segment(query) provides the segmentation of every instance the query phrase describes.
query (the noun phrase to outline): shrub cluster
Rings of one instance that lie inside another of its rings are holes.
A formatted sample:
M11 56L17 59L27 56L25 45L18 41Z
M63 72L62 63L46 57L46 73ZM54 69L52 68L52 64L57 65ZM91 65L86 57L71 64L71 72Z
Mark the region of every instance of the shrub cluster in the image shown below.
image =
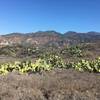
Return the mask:
M100 58L98 58L93 61L82 60L76 63L73 62L65 64L61 57L58 56L54 54L50 55L52 54L49 54L45 55L45 56L38 59L38 61L37 59L35 63L33 63L30 61L25 61L21 62L17 61L13 63L8 63L0 64L0 74L3 74L4 75L15 70L23 74L24 73L28 73L33 72L31 73L40 72L44 70L45 71L53 70L51 69L58 68L66 68L64 69L72 68L79 71L83 71L94 72L100 72Z
M82 71L95 72L97 73L100 72L100 57L98 58L93 61L84 60L84 59L77 62L78 63L70 62L72 63L67 64L68 68L74 68L75 70Z
M63 50L62 51L63 55L64 54L68 53L70 56L77 57L82 57L83 55L83 50L82 52L81 47L77 46L71 46L69 47L68 47Z
M49 55L47 56L46 54L45 56L38 59L38 61L37 59L35 63L33 63L30 61L25 61L21 62L17 61L13 63L5 63L0 65L0 74L6 74L15 70L21 73L25 73L34 72L32 73L36 72L40 72L44 70L47 71L48 71L52 69L57 67L61 68L62 66L62 68L66 66L65 65L63 61L59 56L55 55Z

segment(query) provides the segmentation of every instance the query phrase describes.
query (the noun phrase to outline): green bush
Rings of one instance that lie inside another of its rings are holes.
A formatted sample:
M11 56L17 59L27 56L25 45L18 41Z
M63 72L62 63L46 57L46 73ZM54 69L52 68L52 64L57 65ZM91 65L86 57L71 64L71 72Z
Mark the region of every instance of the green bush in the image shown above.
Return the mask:
M72 68L73 68L79 71L84 71L93 72L97 72L95 73L100 72L100 58L98 58L93 61L81 60L78 62L77 63L73 63L69 64L71 69Z
M100 57L94 60L95 61L80 60L80 61L76 63L72 62L65 64L63 60L58 56L54 54L47 54L37 60L35 61L37 62L33 63L30 61L25 61L21 62L17 61L13 63L8 63L0 64L0 74L3 74L4 75L15 70L21 73L21 74L26 73L32 72L33 73L40 72L44 70L44 71L48 71L53 69L56 68L64 68L69 69L67 68L72 68L76 70L84 72L84 71L93 72L99 73L100 71Z
M44 59L47 64L51 64L51 66L55 68L58 67L60 68L65 67L65 64L62 58L59 56L53 53L47 53L40 58L43 59Z
M78 46L71 46L66 48L61 52L64 54L69 54L71 56L78 57L82 57L83 55L81 48Z
M65 67L65 65L63 61L59 56L53 55L47 55L49 56L45 55L44 57L38 59L38 61L37 59L35 63L30 62L32 61L27 61L19 62L9 63L1 64L0 67L0 74L5 74L9 72L12 72L14 70L19 71L21 73L36 72L41 72L43 70L48 71L54 68L58 68L57 67L61 68Z

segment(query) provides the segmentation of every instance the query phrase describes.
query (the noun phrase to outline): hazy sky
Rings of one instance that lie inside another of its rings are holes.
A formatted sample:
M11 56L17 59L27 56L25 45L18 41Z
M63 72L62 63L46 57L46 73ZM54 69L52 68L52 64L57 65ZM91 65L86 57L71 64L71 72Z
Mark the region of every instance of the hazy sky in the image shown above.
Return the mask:
M71 31L83 32L92 31L96 31L100 32L100 0L0 0L0 34L3 34L13 32L33 32L43 30L41 31L48 30L55 30L60 32Z

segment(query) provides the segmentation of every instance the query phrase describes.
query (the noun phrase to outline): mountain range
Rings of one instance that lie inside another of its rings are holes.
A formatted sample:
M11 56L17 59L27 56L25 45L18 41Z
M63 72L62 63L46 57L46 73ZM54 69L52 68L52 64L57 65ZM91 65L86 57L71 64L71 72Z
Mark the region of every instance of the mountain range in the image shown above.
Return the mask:
M39 32L29 33L12 33L4 35L1 35L0 38L0 47L10 45L14 45L18 44L23 45L39 45L37 46L42 45L62 45L62 46L64 45L71 44L86 43L93 42L91 43L100 42L100 33L98 32L91 31L91 32L84 33L80 33L72 31L68 31L68 32L62 34L62 33L54 31L37 31Z

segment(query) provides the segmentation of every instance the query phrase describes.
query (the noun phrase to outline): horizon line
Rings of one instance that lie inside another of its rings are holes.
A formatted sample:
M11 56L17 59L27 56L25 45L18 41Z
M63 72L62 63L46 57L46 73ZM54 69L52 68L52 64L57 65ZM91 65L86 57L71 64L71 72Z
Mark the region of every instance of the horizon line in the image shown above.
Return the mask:
M99 31L88 31L84 32L74 31L69 31L61 32L54 30L38 30L40 31L36 31L26 32L14 32L2 33L0 31L0 35L6 35L15 33L16 34L27 34L32 33L45 32L56 32L62 34L68 33L69 32L82 33L91 33L89 32L94 33L100 33Z

